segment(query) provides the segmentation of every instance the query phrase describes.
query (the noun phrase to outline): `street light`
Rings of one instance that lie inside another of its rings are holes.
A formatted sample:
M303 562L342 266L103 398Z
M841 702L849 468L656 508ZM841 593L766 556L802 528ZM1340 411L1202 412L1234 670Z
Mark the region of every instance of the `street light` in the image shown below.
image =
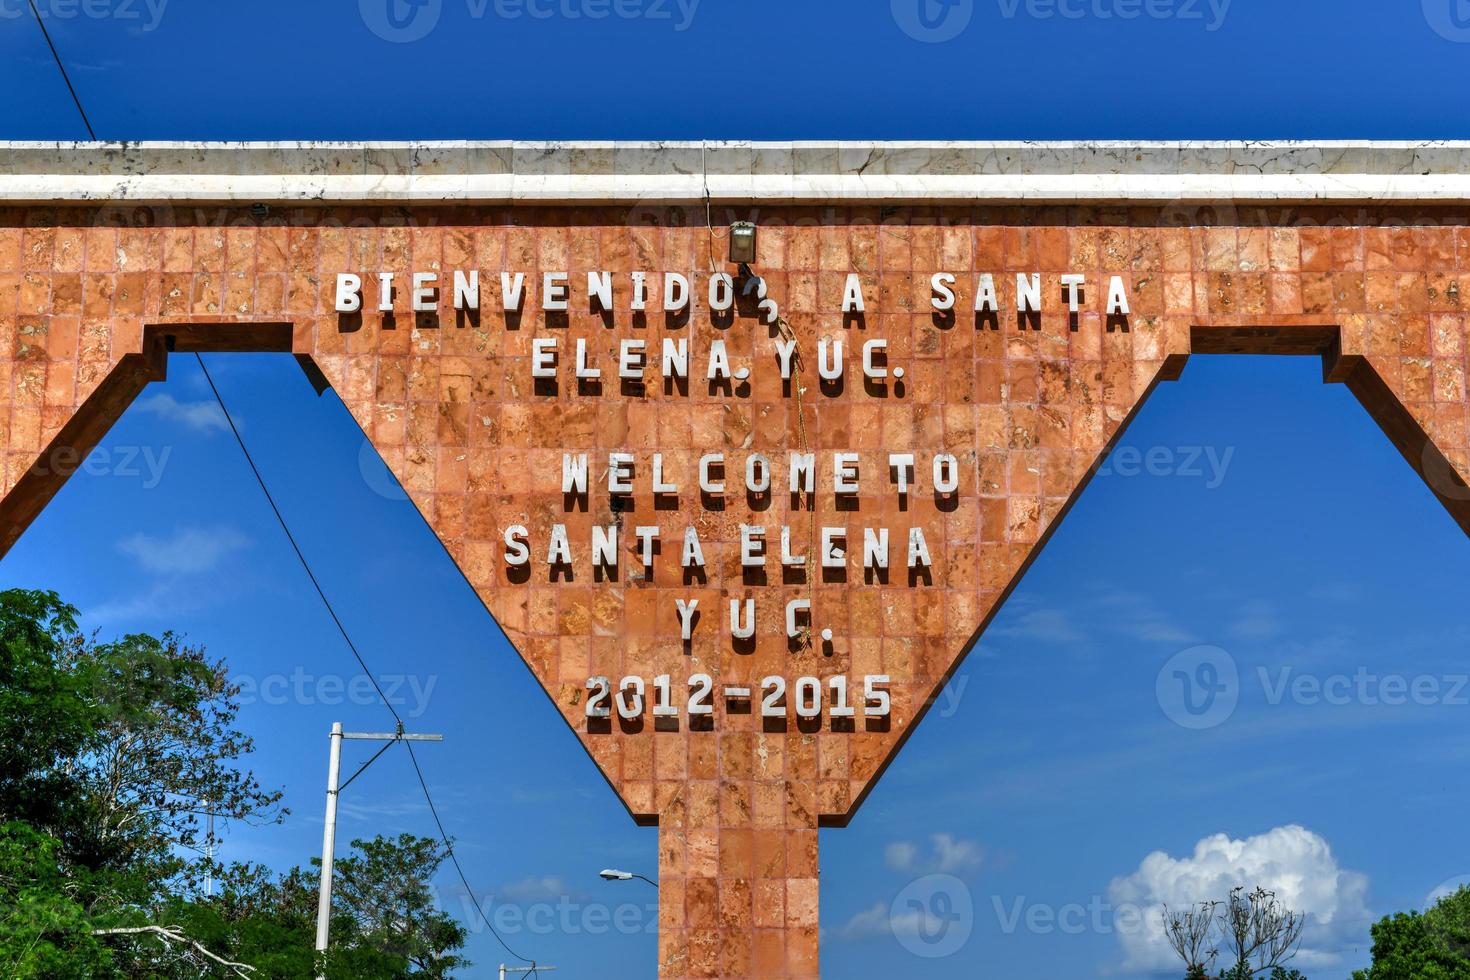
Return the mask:
M731 262L740 265L752 264L756 261L757 243L757 226L751 221L736 221L729 228L729 258Z
M598 873L600 877L608 881L626 881L636 878L644 881L657 888L659 883L643 875L615 869L605 869Z

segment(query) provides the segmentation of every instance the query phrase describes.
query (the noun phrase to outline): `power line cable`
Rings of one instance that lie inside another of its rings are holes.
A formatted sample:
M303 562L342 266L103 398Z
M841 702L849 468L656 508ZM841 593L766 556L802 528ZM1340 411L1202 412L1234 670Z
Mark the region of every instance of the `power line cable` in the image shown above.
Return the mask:
M381 700L402 730L403 722L336 612L283 516L200 354L196 352L196 359L242 453L286 538L342 637ZM530 976L539 977L537 962L516 952L505 941L486 914L458 859L410 743L405 741L420 786L450 860L462 885L480 917L497 941L509 955L530 965ZM33 0L27 0L35 21L40 29L90 138L96 142L96 134L56 47ZM369 762L374 761L393 743L389 742Z
M475 905L482 919L500 944L513 956L530 964L530 976L539 977L536 961L522 956L510 949L493 925L481 906L478 898L471 887L454 851L453 845L446 832L430 793L424 776L418 762L411 742L403 742L409 753L412 764L441 837L445 844L447 853L469 898Z
M276 503L200 353L196 352L195 357L236 441L276 519L317 593L347 645L402 731L402 718L389 700L337 614ZM486 914L458 859L451 839L447 833L410 741L402 741L407 748L420 786L449 858L462 885L480 917L500 945L509 955L530 965L530 976L539 977L536 960L520 955L509 946ZM389 742L377 755L393 744Z
M256 480L298 559L317 593L347 645L394 719L401 724L402 720L397 711L388 698L345 628L315 575L268 488L200 354L195 352L196 359Z
M28 0L30 9L45 39L63 79L91 140L96 142L97 138L76 90L73 85L64 64L37 8L34 0Z

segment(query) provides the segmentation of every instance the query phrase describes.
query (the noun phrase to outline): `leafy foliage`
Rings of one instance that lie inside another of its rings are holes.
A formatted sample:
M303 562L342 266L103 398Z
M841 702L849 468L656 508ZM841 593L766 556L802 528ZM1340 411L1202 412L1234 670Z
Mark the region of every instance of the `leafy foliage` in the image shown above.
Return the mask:
M1386 917L1373 926L1372 967L1354 974L1354 980L1470 980L1470 888L1463 888L1423 912L1401 913Z
M395 839L353 840L358 855L337 862L334 870L338 877L334 890L334 903L341 907L341 916L334 911L334 927L345 919L350 928L348 948L366 949L400 958L411 972L440 977L468 962L449 954L463 945L467 934L462 926L436 909L428 880L448 855L442 843L405 834Z
M60 601L56 594L15 590L0 594L0 813L12 818L27 818L45 827L64 822L68 795L63 766L82 752L101 720L101 712L91 698L92 678L86 673L62 669L61 664L72 657L77 643L76 610Z
M64 872L58 858L59 841L20 822L0 825L0 975L8 977L84 977L113 975L113 960L107 947L90 932L91 919L76 896L82 883Z
M0 594L0 819L25 822L61 840L67 861L93 871L126 870L144 874L144 891L114 898L135 903L184 867L177 851L202 850L201 817L210 811L222 819L267 822L281 819L280 792L264 790L254 776L236 765L254 746L234 725L239 687L230 683L225 666L167 633L162 639L136 634L106 645L92 642L77 632L76 611L52 593L12 590Z
M181 979L244 973L220 962L249 964L251 976L295 980L316 975L338 978L444 977L468 963L456 954L466 940L465 930L435 907L430 882L446 855L437 842L410 836L352 842L356 852L338 861L331 948L322 963L315 960L318 873L298 868L279 877L256 865L215 866L200 859L210 842L205 817L267 824L284 818L280 791L268 790L239 762L254 749L251 739L235 727L239 688L230 681L225 664L173 636L132 635L104 644L79 634L76 610L48 591L0 591L0 977ZM218 895L203 897L195 886L207 867L222 881Z
M323 962L314 962L315 920L318 898L318 872L298 868L278 878L260 866L235 865L226 869L219 893L211 898L173 899L160 908L158 922L178 926L195 941L230 959L248 962L254 969L250 976L287 980L321 974L332 980L396 980L407 977L442 978L470 963L455 954L467 937L465 929L435 907L430 882L445 857L441 843L404 834L394 839L353 840L354 852L335 863L330 949ZM130 953L135 975L182 980L198 977L201 964L144 942Z

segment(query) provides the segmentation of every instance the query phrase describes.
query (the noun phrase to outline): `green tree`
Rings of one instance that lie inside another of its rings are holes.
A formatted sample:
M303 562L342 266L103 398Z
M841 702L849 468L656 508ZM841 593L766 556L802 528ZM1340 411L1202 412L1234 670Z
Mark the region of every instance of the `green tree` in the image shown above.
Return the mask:
M264 790L251 772L239 768L239 760L253 750L252 740L234 727L240 689L229 681L225 665L173 636L132 635L111 643L96 643L77 632L76 611L50 592L10 590L0 593L0 821L22 821L62 842L57 857L66 864L96 872L126 872L111 885L134 879L117 894L92 896L88 904L123 906L144 901L190 865L181 855L203 849L202 818L209 812L224 820L267 822L281 820L280 792ZM94 882L108 884L103 873Z
M59 841L22 823L0 824L0 976L56 978L110 976L113 970L112 955L102 940L92 934L92 920L76 897L78 883L64 872L57 856Z
M263 866L235 864L218 869L218 890L213 896L168 896L153 913L156 921L181 933L222 958L249 964L251 978L298 978L318 975L314 962L316 883L297 870L278 878ZM199 963L199 955L182 955L178 949L145 935L130 941L126 958L125 976L163 980L187 980L219 970L219 964Z
M1354 974L1354 980L1470 980L1470 886L1441 899L1431 908L1421 912L1400 913L1385 917L1373 926L1372 967Z
M80 640L76 624L77 610L61 602L54 593L14 590L0 593L0 819L24 819L45 827L65 823L65 806L74 796L64 770L67 763L81 753L101 721L101 711L92 698L94 679L87 671L63 669Z
M347 927L343 945L344 955L367 949L380 959L386 956L402 963L394 977L404 973L441 978L469 963L453 953L467 940L465 928L436 907L430 881L448 854L440 842L405 834L395 839L354 840L352 845L359 853L335 864L333 930L341 923Z
M317 872L298 868L280 877L256 865L210 865L201 856L209 842L205 818L266 823L283 819L279 792L265 789L240 763L254 748L249 737L235 727L239 692L223 664L169 633L160 638L137 634L101 644L77 631L77 611L48 591L0 591L0 976L21 978L190 980L202 976L373 978L444 977L467 962L457 955L465 940L465 930L435 907L430 882L446 855L438 843L410 836L353 842L354 851L339 861L334 901L333 944L324 964L314 962ZM221 881L218 895L202 897L196 885L207 868Z
M0 593L0 866L0 901L8 912L0 929L0 965L8 976L109 976L126 970L127 957L119 954L131 945L180 946L178 939L155 932L126 932L153 927L160 907L185 888L200 865L190 854L204 848L203 815L262 823L282 818L279 792L267 791L238 762L253 749L250 739L234 727L239 688L229 682L225 666L172 636L132 635L111 643L98 643L78 631L76 610L50 591L8 590Z
M214 897L172 901L160 914L159 921L175 927L222 957L251 964L251 977L290 980L319 973L333 980L400 980L404 978L445 978L470 963L458 954L467 937L465 929L435 906L431 882L446 855L440 842L408 835L352 841L353 851L335 863L330 949L323 963L313 963L319 872L298 868L278 878L258 866L236 865L225 869L220 890ZM142 946L133 952L134 975L185 980L198 976L196 961L154 944Z
M79 645L63 669L90 679L101 718L83 751L64 766L81 820L64 828L73 852L95 864L155 862L166 873L180 870L171 857L181 851L199 853L205 848L205 816L257 824L281 820L280 791L266 791L252 773L239 767L239 760L253 751L253 740L235 727L239 692L222 661L209 659L202 649L187 646L173 633L160 638L134 634L112 643Z
M1220 974L1219 980L1252 980L1260 974L1249 966L1243 966L1237 965ZM1298 970L1278 966L1271 969L1268 980L1306 980L1305 976ZM1185 980L1211 980L1206 973L1202 969L1187 975Z

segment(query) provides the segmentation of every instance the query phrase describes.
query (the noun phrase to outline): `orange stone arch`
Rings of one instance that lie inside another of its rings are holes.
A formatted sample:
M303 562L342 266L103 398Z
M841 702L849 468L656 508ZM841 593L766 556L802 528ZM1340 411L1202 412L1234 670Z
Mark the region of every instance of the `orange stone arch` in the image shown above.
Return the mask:
M703 218L676 208L487 208L467 205L400 209L301 207L260 219L244 209L176 209L165 224L139 227L87 207L0 209L0 448L4 461L0 543L7 550L145 384L163 377L167 351L288 351L343 400L637 821L660 826L660 975L666 977L816 977L818 973L818 827L845 825L1157 383L1177 378L1191 353L1313 354L1323 357L1325 380L1348 385L1464 529L1470 532L1470 406L1466 394L1470 229L1430 214L1265 212L1258 222L1173 227L1161 210L1034 207L786 208L762 211L759 269L801 344L808 379L819 338L886 337L891 363L907 368L903 390L811 392L799 403L770 370L756 370L743 393L646 388L539 391L529 378L530 337L552 329L609 357L619 338L678 330L692 340L729 337L737 364L756 364L775 335L746 309L717 325L699 297L686 324L639 317L622 294L611 312L576 308L552 324L539 312L499 313L499 272L524 270L531 285L546 271L707 271ZM673 510L643 491L615 509L595 495L581 508L560 493L562 453L661 452L686 479L699 453L724 448L735 469L748 454L801 449L859 452L865 472L882 472L887 451L953 452L964 476L955 497L864 495L851 510L818 493L814 511L780 496L762 508L732 493L717 510L683 498ZM711 731L616 723L599 732L582 714L588 676L687 675L695 664L721 680L754 683L765 674L890 675L894 709L886 726L776 726L721 706ZM818 522L923 529L934 552L932 582L882 581L752 582L732 554L738 524ZM504 529L565 523L577 535L630 516L673 529L697 524L713 555L705 582L686 583L667 559L651 575L599 579L583 549L565 578L519 577L501 559ZM403 289L391 318L333 313L336 273L480 270L486 303L478 315L413 313ZM1048 305L1038 318L932 313L930 275L956 272L961 312L976 274L1041 273ZM791 648L768 601L749 650L732 650L721 605L744 595L814 596L814 621L838 626L832 648ZM1085 273L1091 289L1120 274L1130 288L1131 315L1108 321L1095 302L1074 317L1058 299L1067 272ZM711 626L687 646L680 639L672 598L702 596ZM861 319L836 313L848 273L861 276L869 306Z

